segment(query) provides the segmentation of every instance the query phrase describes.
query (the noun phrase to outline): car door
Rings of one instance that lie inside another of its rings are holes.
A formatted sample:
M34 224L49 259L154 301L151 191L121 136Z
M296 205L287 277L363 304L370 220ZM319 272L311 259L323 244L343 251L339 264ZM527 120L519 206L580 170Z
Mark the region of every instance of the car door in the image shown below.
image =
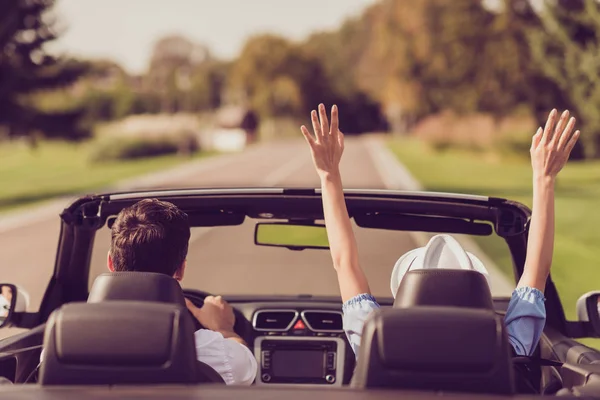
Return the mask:
M541 389L550 395L560 388L571 388L590 384L596 380L600 381L600 351L581 343L577 339L600 336L593 328L590 321L568 321L564 313L563 307L553 282L549 279L546 291L546 298L547 322L540 343L540 357L550 360L557 361L565 364L561 366L542 366Z

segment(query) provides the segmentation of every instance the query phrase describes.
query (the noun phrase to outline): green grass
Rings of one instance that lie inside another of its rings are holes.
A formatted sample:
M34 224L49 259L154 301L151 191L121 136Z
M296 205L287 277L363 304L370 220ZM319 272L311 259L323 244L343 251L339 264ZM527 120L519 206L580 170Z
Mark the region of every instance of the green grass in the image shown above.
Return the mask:
M59 196L75 195L101 189L120 180L174 166L188 159L173 155L130 161L124 161L96 164L89 162L89 156L93 143L76 144L61 142L42 142L36 150L30 149L19 143L0 143L0 213L33 204ZM199 156L207 155L199 152Z
M560 295L567 317L572 320L576 319L575 303L580 296L588 291L600 289L600 176L600 161L586 162L571 162L561 172L557 180L556 201L556 227L554 260L551 273ZM431 150L423 143L410 139L401 139L390 142L391 149L427 190L486 195L506 198L521 202L531 207L532 196L531 179L532 174L528 158L497 159L463 150L453 149L438 153ZM513 279L507 245L500 239L475 238L486 253ZM586 344L600 345L598 340L585 340Z

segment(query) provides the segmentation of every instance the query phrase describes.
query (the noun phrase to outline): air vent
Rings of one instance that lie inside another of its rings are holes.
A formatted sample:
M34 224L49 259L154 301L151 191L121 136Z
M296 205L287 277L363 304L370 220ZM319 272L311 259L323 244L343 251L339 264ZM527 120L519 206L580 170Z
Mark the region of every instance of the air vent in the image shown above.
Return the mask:
M343 332L343 314L338 311L302 311L302 317L309 329L315 332Z
M253 325L256 331L286 331L290 329L298 316L298 312L293 310L259 310L254 315Z

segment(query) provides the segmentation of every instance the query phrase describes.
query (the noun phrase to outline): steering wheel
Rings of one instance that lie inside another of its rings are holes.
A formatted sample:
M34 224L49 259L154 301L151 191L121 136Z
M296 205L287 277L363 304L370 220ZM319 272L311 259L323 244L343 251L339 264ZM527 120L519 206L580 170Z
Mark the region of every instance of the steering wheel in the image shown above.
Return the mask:
M204 299L208 296L213 296L212 294L207 292L193 289L184 290L184 296L193 303L196 307L201 308L204 304ZM242 337L246 335L243 333L247 331L246 326L248 322L245 316L239 311L235 308L233 308L234 316L235 314L234 332ZM196 330L203 329L207 329L192 315Z
M184 297L185 297L189 300L195 305L200 308L202 307L204 303L204 299L209 296L214 296L211 293L199 290L193 290L187 289L189 290L184 290Z
M213 296L210 293L198 290L194 290L193 292L188 291L184 291L184 296L194 304L197 308L202 308L204 304L204 299L209 296ZM206 329L197 319L197 318L190 313L195 325L195 330Z

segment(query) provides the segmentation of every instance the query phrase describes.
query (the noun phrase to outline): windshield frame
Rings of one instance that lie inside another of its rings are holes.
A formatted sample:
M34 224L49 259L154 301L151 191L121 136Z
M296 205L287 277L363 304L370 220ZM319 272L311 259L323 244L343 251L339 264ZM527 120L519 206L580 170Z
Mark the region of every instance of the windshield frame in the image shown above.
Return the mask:
M294 218L299 216L316 220L323 220L321 190L314 188L204 188L197 189L161 190L126 192L84 196L76 200L61 213L61 229L53 275L45 294L40 309L40 318L44 322L53 310L64 303L72 301L86 301L88 294L88 285L91 257L96 231L106 225L108 217L118 214L120 210L145 198L156 198L171 202L187 212L216 211L233 210L253 218L260 218L266 213L272 214L271 219L280 219L283 215ZM391 211L408 213L416 215L457 217L490 222L494 227L494 234L502 237L506 242L512 258L515 283L520 278L524 266L531 209L520 203L500 198L448 193L404 191L398 190L363 190L353 189L344 191L350 217L365 211ZM550 276L546 288L547 325L566 334L568 325L558 294ZM234 219L232 224L243 223Z

